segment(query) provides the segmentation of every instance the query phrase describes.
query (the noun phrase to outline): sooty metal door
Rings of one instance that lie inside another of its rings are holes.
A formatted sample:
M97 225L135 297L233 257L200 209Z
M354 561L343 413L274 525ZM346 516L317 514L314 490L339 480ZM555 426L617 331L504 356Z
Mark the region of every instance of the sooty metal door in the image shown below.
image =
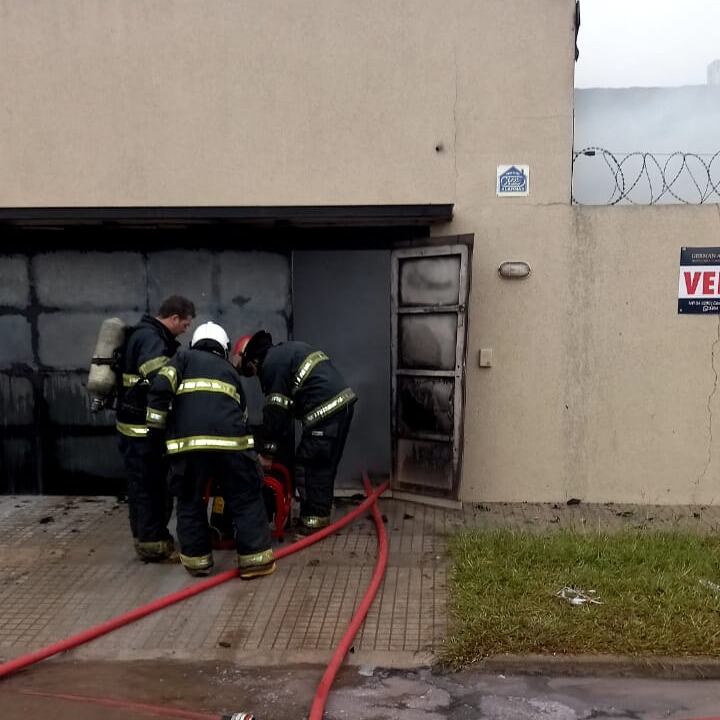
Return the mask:
M466 305L468 290L468 249L464 244L395 250L392 254L392 375L393 489L453 499L457 496L461 465L466 325Z

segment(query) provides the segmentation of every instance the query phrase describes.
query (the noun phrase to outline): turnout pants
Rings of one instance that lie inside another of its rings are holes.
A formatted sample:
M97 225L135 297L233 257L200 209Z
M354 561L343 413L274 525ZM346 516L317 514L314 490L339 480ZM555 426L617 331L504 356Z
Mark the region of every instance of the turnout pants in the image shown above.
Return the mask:
M352 405L340 410L324 423L304 428L296 456L296 483L301 500L300 519L309 525L318 517L322 521L330 518L334 492L334 484L338 466L342 456L352 420L354 409Z
M190 451L171 458L170 490L177 499L177 533L182 555L188 558L198 558L211 555L211 539L206 506L203 496L209 477L219 484L225 503L225 511L231 515L239 560L268 552L271 546L271 536L262 494L263 479L260 468L253 455L247 452L227 451Z
M128 499L130 524L133 537L139 542L154 542L172 540L167 525L172 507L168 497L166 478L166 468L162 453L163 448L147 438L129 438L120 434L119 444L128 476Z

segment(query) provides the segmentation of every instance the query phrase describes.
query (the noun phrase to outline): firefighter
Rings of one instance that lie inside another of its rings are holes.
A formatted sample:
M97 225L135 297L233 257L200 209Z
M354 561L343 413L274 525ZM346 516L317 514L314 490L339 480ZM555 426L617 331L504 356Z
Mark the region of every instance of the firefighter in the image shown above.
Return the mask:
M302 342L292 341L273 345L271 335L262 329L247 340L240 356L240 367L245 377L257 376L265 394L262 428L257 432L261 464L266 467L270 465L293 419L299 420L302 425L302 436L296 452L296 484L301 499L300 515L297 526L298 534L307 535L329 525L333 499L335 477L351 424L356 396L325 353Z
M151 562L162 562L174 557L174 541L167 528L169 513L165 466L163 459L164 447L151 441L146 423L146 399L151 380L176 352L179 344L176 338L187 331L195 315L195 309L192 301L180 296L172 296L163 301L155 317L146 314L136 326L130 329L123 350L120 363L122 373L118 383L117 426L120 448L128 476L128 494L129 516L136 552L141 559Z
M147 421L151 434L163 434L170 464L170 489L177 499L177 530L182 564L192 576L208 575L213 566L211 539L204 496L204 491L210 478L218 482L234 526L238 566L242 580L271 574L275 569L269 526L262 497L263 476L254 449L254 438L248 434L246 402L239 374L228 360L229 339L223 327L208 321L196 328L189 351L181 352L159 371L152 384L148 398Z
M272 456L272 460L284 466L290 473L291 479L293 475L293 469L295 462L295 439L294 424L288 421L285 426L282 433L276 440L276 446L270 454ZM242 352L253 335L247 335L238 339L233 347L230 360L233 365L240 370L241 366ZM262 433L262 421L259 425L249 425L250 430L253 435L257 435L258 432Z

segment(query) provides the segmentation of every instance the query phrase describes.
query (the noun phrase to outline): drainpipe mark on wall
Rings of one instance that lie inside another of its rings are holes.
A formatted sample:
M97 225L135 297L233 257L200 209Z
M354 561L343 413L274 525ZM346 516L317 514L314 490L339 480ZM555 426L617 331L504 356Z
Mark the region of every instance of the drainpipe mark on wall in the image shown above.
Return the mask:
M720 342L720 313L718 316L718 323L717 334L712 346L711 357L711 363L714 376L714 384L707 401L708 425L708 445L707 460L705 466L695 482L695 486L699 486L706 476L712 461L713 431L712 424L713 424L712 401L718 387L718 371L715 363L717 347Z
M574 310L564 325L564 404L567 410L563 415L564 456L562 484L566 499L571 497L582 498L586 496L589 486L591 448L596 441L590 431L588 403L593 394L593 379L597 374L596 354L593 350L594 327L593 321L597 314L597 292L594 280L597 276L597 232L592 223L590 212L573 209L573 231L568 251L568 266L575 269L579 277L589 278L589 282L573 282L568 285L568 302Z
M714 381L713 388L708 397L707 405L708 421L708 447L707 460L705 466L694 483L697 488L706 476L712 461L712 448L713 440L712 423L713 419L712 410L712 400L717 390L718 382L718 372L715 364L716 350L720 341L720 313L718 316L718 326L717 335L712 347L711 357L712 367L714 374ZM716 207L718 218L720 221L720 203Z
M457 47L457 35L453 49L454 69L454 88L455 92L454 96L453 113L453 150L454 172L454 199L457 203L458 170L457 157L458 159L457 140L457 114L458 92L458 70Z

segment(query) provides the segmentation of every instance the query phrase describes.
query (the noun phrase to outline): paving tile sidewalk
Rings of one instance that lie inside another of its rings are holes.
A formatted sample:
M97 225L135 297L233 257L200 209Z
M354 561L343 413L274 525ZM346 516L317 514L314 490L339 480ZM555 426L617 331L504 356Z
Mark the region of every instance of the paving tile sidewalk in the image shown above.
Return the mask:
M73 659L128 660L158 658L230 661L240 666L325 662L345 629L368 584L375 562L375 529L368 515L313 547L283 560L274 576L250 582L234 580L164 610L73 651ZM0 500L0 657L5 660L60 639L195 582L177 565L146 565L134 558L127 528L127 507L112 498L3 496ZM390 559L385 582L357 638L349 663L407 667L429 662L440 647L447 631L445 538L460 527L513 528L538 532L560 528L608 529L646 527L714 532L720 527L720 508L583 505L494 504L468 507L456 512L397 500L380 501L390 539ZM216 552L217 571L233 567L233 552ZM352 506L341 499L335 513L340 516Z

